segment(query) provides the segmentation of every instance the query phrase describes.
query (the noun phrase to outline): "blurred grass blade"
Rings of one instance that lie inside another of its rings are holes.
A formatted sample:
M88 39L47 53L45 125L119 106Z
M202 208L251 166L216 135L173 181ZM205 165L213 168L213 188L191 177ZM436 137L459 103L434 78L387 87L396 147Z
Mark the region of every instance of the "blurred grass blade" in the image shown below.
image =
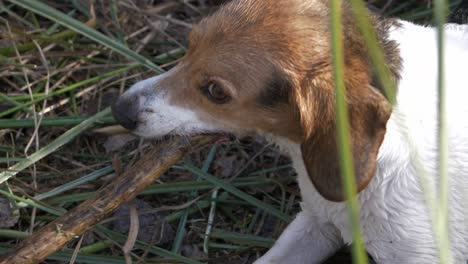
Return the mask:
M91 39L102 45L103 45L116 52L146 67L159 73L165 72L161 68L156 65L146 58L131 50L122 44L120 42L108 37L97 31L89 27L83 23L37 0L7 0L9 1L31 11L47 18Z
M19 172L30 166L59 148L69 142L81 133L86 130L92 127L106 116L111 112L110 108L106 108L106 109L100 112L64 133L52 142L43 148L31 155L26 159L14 165L7 170L0 173L0 184L4 182L10 178L14 176Z
M438 144L438 162L439 160L438 174L440 178L439 185L439 203L437 212L436 233L438 237L439 245L440 263L446 264L453 263L450 247L448 214L449 210L449 184L448 161L449 154L448 131L446 119L446 102L445 79L445 59L444 55L445 45L445 37L444 35L445 25L447 18L447 4L445 0L435 0L434 5L434 14L437 25L438 59Z
M364 242L359 221L360 217L359 206L357 198L357 191L354 172L354 167L351 147L350 142L350 133L347 107L346 102L344 76L344 58L342 18L341 17L342 12L341 10L342 0L331 0L331 7L332 45L334 75L336 92L336 102L338 139L340 152L340 163L342 174L342 180L345 187L345 192L348 203L348 208L350 216L350 221L352 229L353 242L352 246L353 252L353 263L358 264L368 263L367 254L364 247Z
M362 0L350 0L353 13L359 28L364 38L372 65L375 69L377 74L377 78L380 84L383 86L386 96L392 105L396 102L397 83L392 76L384 55L383 49L378 40L377 35L372 25L367 7Z

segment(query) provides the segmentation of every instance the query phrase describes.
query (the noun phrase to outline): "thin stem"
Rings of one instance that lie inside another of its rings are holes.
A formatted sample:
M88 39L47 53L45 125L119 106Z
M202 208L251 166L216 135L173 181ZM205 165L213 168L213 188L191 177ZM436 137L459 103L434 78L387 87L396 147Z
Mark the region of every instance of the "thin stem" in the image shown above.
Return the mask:
M438 160L439 164L438 169L438 173L440 177L439 188L439 207L437 213L437 219L436 228L438 237L439 245L440 262L443 263L454 263L453 262L450 250L449 229L448 216L449 210L448 206L449 196L449 185L448 162L449 151L448 142L448 133L446 117L446 101L445 78L445 68L444 53L445 45L444 26L446 21L447 11L447 4L445 0L436 0L434 3L434 10L435 20L437 24L438 62L438 141Z
M353 249L353 262L359 264L364 263L368 263L368 258L365 249L359 220L360 216L360 210L357 198L357 191L354 172L354 167L351 147L350 143L348 111L347 112L344 77L344 52L342 35L343 31L342 27L341 8L342 0L331 0L332 45L334 74L336 91L336 100L338 140L340 151L340 159L342 171L342 178L345 188L345 194L347 199L353 238L352 251Z

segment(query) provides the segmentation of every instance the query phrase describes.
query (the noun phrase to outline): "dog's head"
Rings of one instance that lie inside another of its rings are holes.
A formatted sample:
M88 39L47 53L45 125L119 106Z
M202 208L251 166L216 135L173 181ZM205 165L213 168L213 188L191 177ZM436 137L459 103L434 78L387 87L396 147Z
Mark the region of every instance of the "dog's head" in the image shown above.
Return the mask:
M138 135L146 137L157 137L169 134L191 134L207 132L224 132L269 134L286 138L301 145L304 161L315 187L327 199L337 201L344 200L339 169L339 156L336 142L334 85L331 58L327 0L295 0L289 1L267 0L240 0L228 3L213 15L201 21L191 32L188 52L178 65L166 73L136 84L120 98L113 108L114 115L121 124ZM390 105L384 96L372 85L374 78L363 44L355 27L348 27L345 33L347 102L349 107L351 123L351 131L358 189L364 189L375 173L377 152L385 134L385 127L391 111ZM345 16L345 23L351 23L351 16Z

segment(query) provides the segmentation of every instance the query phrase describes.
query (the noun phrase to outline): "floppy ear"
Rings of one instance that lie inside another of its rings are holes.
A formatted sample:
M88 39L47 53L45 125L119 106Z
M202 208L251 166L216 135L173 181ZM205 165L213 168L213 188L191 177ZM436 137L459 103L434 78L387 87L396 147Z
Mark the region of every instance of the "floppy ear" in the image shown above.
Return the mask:
M298 103L301 120L305 133L303 142L301 146L303 159L309 175L317 191L328 200L337 202L345 200L343 184L341 180L340 155L337 143L337 136L335 110L335 95L333 83L328 81L312 80L309 84L307 95L303 94ZM350 131L357 189L361 192L369 183L376 172L378 151L383 140L386 130L386 124L391 114L391 105L384 96L371 86L356 82L357 86L347 82L347 100L350 124ZM317 84L321 87L312 87Z

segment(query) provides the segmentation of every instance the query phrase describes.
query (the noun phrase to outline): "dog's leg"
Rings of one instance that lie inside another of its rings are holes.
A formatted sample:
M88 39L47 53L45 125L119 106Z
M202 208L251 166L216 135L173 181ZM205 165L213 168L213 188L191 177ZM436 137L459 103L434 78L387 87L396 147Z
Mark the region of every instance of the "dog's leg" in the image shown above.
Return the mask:
M323 224L319 224L315 217L303 211L297 215L294 221L289 225L276 242L275 244L264 256L257 260L254 264L282 264L286 263L297 264L305 264L320 263L339 249L343 244L339 231L331 223Z

